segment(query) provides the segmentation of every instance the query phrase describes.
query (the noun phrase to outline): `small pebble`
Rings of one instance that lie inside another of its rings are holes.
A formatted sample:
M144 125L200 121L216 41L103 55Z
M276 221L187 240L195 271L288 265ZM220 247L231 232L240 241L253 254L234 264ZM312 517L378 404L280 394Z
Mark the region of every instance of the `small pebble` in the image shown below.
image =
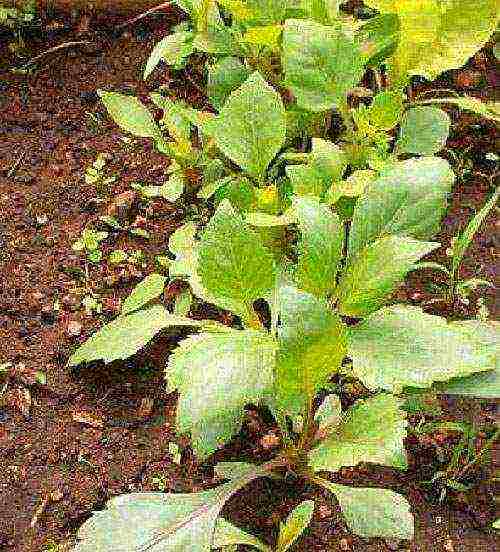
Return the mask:
M69 336L75 337L80 335L82 330L82 326L79 322L75 321L69 321L67 327L67 332Z

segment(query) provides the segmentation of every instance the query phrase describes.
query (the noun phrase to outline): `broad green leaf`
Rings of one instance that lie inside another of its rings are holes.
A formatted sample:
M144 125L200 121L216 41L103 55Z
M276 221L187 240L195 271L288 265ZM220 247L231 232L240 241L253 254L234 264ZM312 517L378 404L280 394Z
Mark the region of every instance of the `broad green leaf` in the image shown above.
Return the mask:
M484 398L489 398L493 399L500 398L500 323L494 321L484 322L476 320L452 322L450 326L461 330L466 333L468 338L478 342L488 351L492 353L492 360L491 369L487 372L483 372L464 378L454 379L447 383L436 385L436 390L441 393L456 395L463 395Z
M358 325L349 329L348 353L352 360L354 374L370 389L383 389L398 393L405 387L429 387L435 382L447 381L452 378L468 376L474 373L495 369L495 358L498 353L491 347L485 346L480 335L476 336L472 335L469 329L465 329L454 323L448 323L444 318L424 313L420 308L400 305L395 305L380 310Z
M98 93L110 115L116 123L124 130L138 137L148 137L161 140L162 136L159 128L155 122L153 117L147 108L135 97L112 92L107 92L99 89Z
M260 227L269 227L284 226L298 222L294 212L290 210L280 215L271 215L266 213L260 212L251 212L246 215L245 222L253 226Z
M407 423L405 412L400 409L400 404L397 398L390 394L383 393L365 400L361 400L348 410L343 421L337 426L333 430L327 438L309 452L310 466L316 471L328 471L335 472L344 466L355 466L362 462L375 463L403 469L407 466L404 444Z
M254 301L265 296L275 283L275 267L272 255L262 244L257 234L245 224L241 216L236 212L228 201L224 201L219 207L205 229L200 240L198 273L203 287L217 300L216 304L237 313L247 321L252 312L252 306Z
M338 309L342 314L353 317L363 317L376 310L383 305L419 259L439 247L439 243L417 241L412 239L394 235L381 238L365 247L357 256L351 259L341 279L336 292L338 299Z
M347 156L340 147L333 143L319 138L312 138L312 151L307 157L307 165L291 165L287 166L286 173L291 182L294 194L302 196L309 195L320 197L329 187L335 181L341 179L347 164Z
M294 198L293 208L296 215L301 236L298 247L299 251L296 278L298 287L321 298L328 296L336 286L336 280L339 264L342 257L342 251L344 240L344 226L337 214L333 213L328 206L320 203L318 198L306 196Z
M152 100L159 108L163 110L163 116L161 122L166 128L173 139L178 143L185 144L190 147L192 120L196 112L191 108L179 101L175 102L158 93L152 93L150 96Z
M172 174L167 182L160 187L160 195L165 199L170 202L174 203L180 198L184 191L185 185L184 175L180 172L175 172L177 173Z
M367 65L376 68L396 51L400 28L398 17L392 13L384 13L367 20L359 30L356 35L361 44L361 48L367 59Z
M310 405L317 392L328 383L329 378L338 370L346 353L345 328L337 315L331 312L327 304L310 294L298 290L290 286L284 286L279 290L278 309L280 324L278 331L279 350L276 370L277 378L276 403L278 407L291 414L302 414L306 406Z
M185 60L193 51L193 36L191 31L184 31L182 32L177 32L167 36L157 43L153 49L148 59L143 76L144 81L148 78L161 60L165 61L166 64L179 68L184 64Z
M68 362L71 366L102 359L106 363L119 359L125 359L135 354L147 344L157 333L168 327L186 326L191 327L204 326L201 322L170 314L165 308L158 305L125 316L121 316L104 326L90 337L70 358Z
M272 552L271 548L254 536L235 526L223 518L219 518L216 523L213 541L213 547L217 549L237 545L244 545L253 547L262 552Z
M395 146L397 154L407 153L409 154L428 155L432 155L440 151L445 145L448 138L451 122L449 116L442 110L438 108L430 106L423 106L409 109L404 115L401 125L398 139Z
M322 479L321 484L335 495L338 501L344 517L351 531L360 536L366 538L380 537L384 538L412 540L414 532L414 521L410 509L410 505L403 496L388 489L368 488L356 488L335 484Z
M467 96L462 97L457 97L437 98L426 100L417 101L416 103L423 105L428 104L449 104L454 105L463 110L470 111L485 118L500 122L500 104L497 102L483 102L473 97Z
M189 289L183 291L178 295L176 296L174 305L173 310L173 314L180 316L187 316L191 308L193 298L191 293Z
M378 129L389 130L397 125L403 112L403 96L400 91L385 90L375 95L371 104L367 109L367 113L368 119L371 125Z
M364 73L364 62L358 44L347 37L339 28L326 26L307 20L288 19L285 24L283 35L283 45L282 62L285 73L285 81L292 91L297 101L298 106L309 111L326 111L345 103L348 91L357 85Z
M229 95L246 81L250 75L250 71L238 58L232 57L225 57L208 67L208 71L207 94L213 106L218 110L222 108Z
M306 500L294 508L294 509L288 516L284 523L280 523L280 529L277 546L277 552L285 552L291 548L300 537L309 524L312 518L314 510L314 500Z
M243 419L243 408L249 403L257 403L269 395L272 389L275 348L275 342L267 335L258 331L247 330L222 333L204 333L192 336L182 341L177 349L170 356L167 369L167 379L171 387L178 389L180 396L177 409L177 424L180 432L190 432L193 446L197 454L204 456L213 452L237 431Z
M481 225L490 212L497 204L500 193L500 187L498 187L496 191L483 207L471 220L463 232L458 237L455 241L452 247L452 273L455 274L457 273L464 255L470 245Z
M214 471L217 477L221 479L231 480L235 480L245 478L249 474L256 470L256 465L245 462L219 462L214 466Z
M444 2L438 0L366 0L366 4L385 13L396 14L399 19L400 29L398 46L390 61L393 76L397 80L403 79L409 74L422 75L432 80L444 71L460 67L466 63L469 58L484 46L497 27L498 17L498 0L448 0Z
M240 213L246 213L256 208L256 188L252 181L240 174L230 178L221 186L217 190L214 195L215 205L218 206L225 200L229 200L232 206Z
M286 122L285 113L282 101L278 93L267 84L259 73L255 71L245 82L241 87L231 93L220 113L211 124L211 132L217 146L224 154L253 176L262 180L269 165L284 144L286 129Z
M438 232L441 220L447 207L447 199L455 180L453 172L446 160L431 157L397 162L384 171L379 178L370 184L364 194L358 201L355 208L349 237L348 254L350 258L354 257L366 246L378 238L392 234L398 234L420 239L428 239Z
M118 496L108 501L106 510L94 512L93 516L82 525L77 534L78 542L73 552L126 552L144 550L155 552L211 552L218 533L214 531L218 517L224 505L236 491L253 480L264 475L257 467L252 472L246 474L241 478L211 490L190 494L156 493L137 493Z
M203 199L210 199L219 189L224 187L233 182L235 177L233 176L227 176L222 178L209 182L203 185L199 192L197 193L197 197Z
M496 529L500 529L500 519L497 519L492 525L493 528Z
M329 23L333 23L338 20L340 6L343 2L343 0L301 0L301 6L305 13L307 19L312 19L320 23L328 24Z
M195 239L197 228L196 223L187 223L172 234L169 240L169 250L176 256L175 260L170 262L169 269L169 274L171 278L182 278L188 281L195 296L209 303L217 304L217 300L212 297L202 284L198 272L199 241Z
M160 274L154 273L148 276L139 283L125 300L122 307L122 315L128 314L141 308L152 300L157 298L163 292L166 281L166 277Z

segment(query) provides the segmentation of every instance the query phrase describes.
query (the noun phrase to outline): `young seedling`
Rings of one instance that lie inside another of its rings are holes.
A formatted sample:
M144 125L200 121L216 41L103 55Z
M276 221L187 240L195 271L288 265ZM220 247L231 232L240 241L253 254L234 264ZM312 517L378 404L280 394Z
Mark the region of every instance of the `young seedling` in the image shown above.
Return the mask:
M446 299L452 305L458 297L467 305L470 293L481 286L494 287L490 281L478 278L473 278L462 280L459 278L460 268L465 254L482 224L490 212L497 207L498 199L500 192L500 188L498 188L486 203L469 222L463 231L452 239L452 244L447 253L451 259L451 267L450 269L438 263L420 263L417 268L429 268L441 271L448 277Z
M86 184L91 184L95 185L96 189L99 194L104 194L109 190L109 186L117 180L117 177L113 175L107 177L105 170L106 165L109 160L109 155L102 153L100 153L92 165L87 168L85 172L85 180Z
M108 232L97 231L90 229L84 229L79 239L73 243L72 248L75 251L85 251L87 260L93 263L99 263L102 258L102 252L100 249L100 243L108 237Z

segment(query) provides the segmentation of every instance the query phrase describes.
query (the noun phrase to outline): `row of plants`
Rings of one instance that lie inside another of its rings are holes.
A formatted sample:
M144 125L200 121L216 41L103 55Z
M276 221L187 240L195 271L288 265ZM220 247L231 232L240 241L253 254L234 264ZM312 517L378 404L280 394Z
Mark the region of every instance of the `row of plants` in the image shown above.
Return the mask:
M160 120L137 98L103 90L99 94L113 120L125 131L152 140L169 159L170 200L178 200L193 171L202 175L198 198L214 206L214 215L202 229L191 220L169 237L169 278L188 281L194 297L233 314L234 326L189 317L189 303L171 312L159 302L168 278L157 272L146 277L124 302L120 316L100 329L71 356L70 365L99 361L110 362L132 356L164 329L187 328L192 331L171 354L165 371L169 389L178 391L177 424L179 434L189 433L194 451L201 460L215 452L239 430L247 404L268 408L281 431L281 448L273 460L259 465L237 462L218 463L214 469L222 483L215 488L194 494L136 493L114 498L80 528L75 551L137 550L206 551L245 544L262 551L284 552L295 544L313 516L314 501L303 501L280 527L274 548L219 516L230 497L257 478L279 478L284 484L291 473L333 493L350 530L359 536L412 539L415 525L405 497L388 489L351 487L330 482L328 474L366 461L402 470L408 467L404 445L407 423L402 403L416 388L481 397L498 397L499 381L495 347L498 325L476 320L450 322L414 306L393 303L392 296L410 271L424 268L449 269L420 260L442 245L435 241L456 178L450 164L437 155L445 145L450 129L450 116L434 104L449 103L498 122L498 108L468 97L448 97L416 101L407 94L412 74L431 78L462 64L488 41L496 27L495 1L366 0L372 17L362 22L343 13L339 0L222 0L177 1L189 17L155 47L145 67L146 79L161 61L181 70L196 51L207 55L206 95L214 110L203 112L156 91L150 99L163 112ZM453 245L450 293L455 294L459 264L478 227L498 201L498 189ZM371 395L342 411L339 394L343 378L358 378Z

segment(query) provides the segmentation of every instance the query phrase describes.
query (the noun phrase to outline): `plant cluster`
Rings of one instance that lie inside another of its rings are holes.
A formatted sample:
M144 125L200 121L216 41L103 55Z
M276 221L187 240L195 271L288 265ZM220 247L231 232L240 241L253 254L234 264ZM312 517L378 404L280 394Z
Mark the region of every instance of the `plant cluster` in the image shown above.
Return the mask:
M404 93L411 74L433 77L464 62L488 40L496 25L495 1L484 0L366 1L381 13L362 23L342 14L339 0L197 0L177 2L192 18L158 43L146 65L146 79L161 60L180 69L195 50L208 54L206 91L214 112L200 111L155 92L151 100L164 112L159 124L139 99L101 90L100 95L114 121L134 136L150 138L171 160L168 188L176 199L193 167L203 175L198 197L214 203L215 213L203 229L189 221L170 237L169 278L188 281L191 290L171 312L158 301L168 278L156 273L145 278L124 302L120 316L99 330L71 356L70 364L123 359L135 354L163 329L181 327L193 330L170 356L165 374L171 389L179 390L177 421L179 433L190 433L193 450L202 458L212 454L239 429L247 404L268 407L281 430L282 446L274 459L259 466L238 462L216 464L215 471L224 483L213 489L194 494L142 493L116 497L81 527L75 551L148 550L208 551L246 544L259 550L283 552L294 544L311 519L314 502L300 503L281 527L274 549L219 516L226 501L257 477L285 478L290 472L328 490L336 497L350 530L364 537L413 538L413 519L404 496L381 488L355 488L330 482L326 474L366 461L405 470L406 415L401 406L407 390L419 388L484 397L498 397L500 375L495 365L498 325L477 320L449 322L417 307L392 303L393 293L423 258L441 245L431 240L439 229L455 179L451 166L436 154L444 147L450 127L449 115L437 107L412 103ZM344 411L331 385L332 376L358 378L372 394ZM188 318L191 295L232 313L239 323L231 327L213 321ZM495 108L468 97L444 99L486 117L499 119ZM457 240L455 260L460 258L484 216L465 238ZM373 90L359 86L367 70L376 76ZM340 139L332 141L335 116L342 120ZM381 66L388 68L386 84L382 87ZM318 405L319 392L327 390L326 398ZM165 194L161 187L143 193Z

